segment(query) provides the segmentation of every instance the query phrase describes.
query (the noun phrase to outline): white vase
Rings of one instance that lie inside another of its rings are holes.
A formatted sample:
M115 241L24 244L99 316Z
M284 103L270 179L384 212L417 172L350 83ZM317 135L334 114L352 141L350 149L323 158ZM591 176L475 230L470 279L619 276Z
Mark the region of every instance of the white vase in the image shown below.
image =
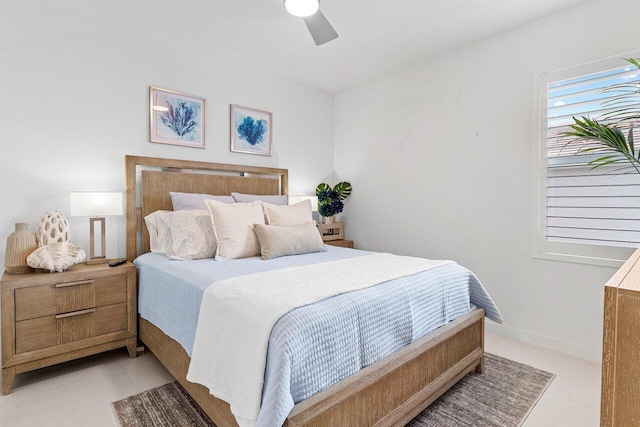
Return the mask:
M327 224L330 223L334 223L335 221L335 215L333 215L329 217L322 217L323 221L323 223Z

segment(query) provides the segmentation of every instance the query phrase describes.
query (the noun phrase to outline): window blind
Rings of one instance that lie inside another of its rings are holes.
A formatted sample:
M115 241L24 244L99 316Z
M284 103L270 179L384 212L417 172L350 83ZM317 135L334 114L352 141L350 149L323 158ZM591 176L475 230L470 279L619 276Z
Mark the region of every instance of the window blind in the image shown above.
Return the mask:
M605 154L581 154L581 149L593 145L588 143L568 143L568 139L560 135L574 123L572 117L586 116L607 123L606 115L621 106L611 104L617 94L613 92L603 92L603 88L616 84L640 82L639 71L631 65L548 83L547 90L547 187L546 241L624 247L640 247L640 174L628 164L617 164L594 169L586 163ZM633 129L635 139L640 148L640 133ZM620 127L626 134L630 127Z

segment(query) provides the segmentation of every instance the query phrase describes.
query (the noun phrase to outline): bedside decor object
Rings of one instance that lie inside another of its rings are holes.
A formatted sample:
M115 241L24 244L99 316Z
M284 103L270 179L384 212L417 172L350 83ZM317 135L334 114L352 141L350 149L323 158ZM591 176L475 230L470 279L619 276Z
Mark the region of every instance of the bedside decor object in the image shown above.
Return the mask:
M316 195L318 198L318 210L321 216L325 218L325 222L334 222L334 215L342 212L344 205L343 201L349 197L352 191L352 187L350 183L344 181L337 184L332 188L327 183L320 183L316 189Z
M231 105L231 115L230 119L231 129L231 151L234 152L263 155L270 156L272 144L272 113L264 111L236 105Z
M322 237L323 241L341 240L345 240L344 228L344 224L340 222L335 223L335 215L342 212L344 207L343 201L349 197L352 191L352 185L348 182L344 181L337 184L332 188L327 183L320 183L316 189L316 194L318 198L318 210L324 221L324 223L318 225L318 229Z
M109 261L106 257L105 216L118 216L123 215L123 195L119 192L72 192L70 195L71 204L70 205L71 216L86 216L90 217L90 258L86 264L104 263ZM96 255L95 248L95 224L100 223L100 241L101 251L99 255Z
M344 228L344 224L341 222L332 222L319 224L317 226L323 240L324 241L341 240L345 239Z
M50 211L43 214L39 220L37 232L36 233L37 243L39 247L45 246L50 243L59 242L66 242L70 241L69 224L67 220L61 212L57 211Z
M149 137L152 142L200 148L205 148L206 99L152 86L150 90L150 126Z
M44 269L50 272L61 272L73 265L82 262L86 257L84 250L69 242L54 242L38 248L29 255L27 261L29 266L36 269Z
M27 265L27 257L38 247L35 233L28 230L28 224L25 222L15 223L15 230L7 237L5 259L5 267L7 272L11 274L16 274L27 273L33 270Z

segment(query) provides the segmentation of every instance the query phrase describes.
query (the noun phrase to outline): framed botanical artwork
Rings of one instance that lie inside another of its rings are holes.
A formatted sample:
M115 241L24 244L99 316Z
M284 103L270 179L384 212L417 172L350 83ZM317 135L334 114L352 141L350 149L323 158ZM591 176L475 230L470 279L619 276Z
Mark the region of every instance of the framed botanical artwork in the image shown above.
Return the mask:
M231 115L230 119L231 127L231 151L236 152L263 155L270 156L272 144L272 113L246 107L235 105L231 105Z
M201 148L205 148L206 99L178 92L156 87L150 87L150 130L149 134L151 142Z

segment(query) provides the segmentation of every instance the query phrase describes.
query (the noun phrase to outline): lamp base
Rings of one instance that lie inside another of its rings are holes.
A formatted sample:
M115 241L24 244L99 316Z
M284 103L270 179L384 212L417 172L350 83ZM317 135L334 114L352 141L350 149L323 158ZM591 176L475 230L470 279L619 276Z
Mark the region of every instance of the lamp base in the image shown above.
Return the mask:
M106 257L106 249L105 226L105 217L91 217L90 220L90 261L97 260L105 260L103 262L107 262ZM96 237L95 228L95 224L99 224L100 228L100 240L101 252L98 254L96 254L95 247L95 235ZM98 261L97 263L102 263Z
M86 265L102 264L111 262L112 260L105 257L97 257L86 261Z

